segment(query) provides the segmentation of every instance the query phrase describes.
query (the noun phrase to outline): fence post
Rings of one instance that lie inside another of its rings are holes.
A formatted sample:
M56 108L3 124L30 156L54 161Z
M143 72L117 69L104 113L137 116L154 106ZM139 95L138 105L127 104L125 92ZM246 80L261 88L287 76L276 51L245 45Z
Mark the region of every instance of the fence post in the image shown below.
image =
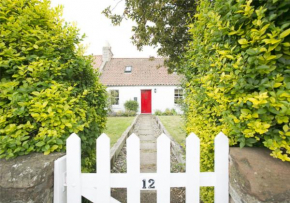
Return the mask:
M214 142L215 148L215 170L216 182L214 192L215 199L215 203L224 203L229 202L229 188L228 184L229 180L228 174L229 175L228 171L229 171L228 167L229 145L229 141L227 137L221 132L215 137L215 144Z
M97 140L97 181L98 179L97 184L96 197L99 203L109 203L111 199L110 175L110 139L107 135L103 133Z
M193 133L191 133L186 139L186 191L186 202L189 202L196 203L200 202L200 141L198 137Z
M157 202L168 203L170 203L170 141L168 137L164 134L162 133L157 139L157 190Z
M129 182L128 180L127 192L127 202L130 203L140 203L140 184L139 180L140 170L140 141L138 137L133 133L127 140L127 170L128 178Z
M81 141L79 137L74 133L69 136L70 137L66 140L67 162L67 202L72 203L81 203Z

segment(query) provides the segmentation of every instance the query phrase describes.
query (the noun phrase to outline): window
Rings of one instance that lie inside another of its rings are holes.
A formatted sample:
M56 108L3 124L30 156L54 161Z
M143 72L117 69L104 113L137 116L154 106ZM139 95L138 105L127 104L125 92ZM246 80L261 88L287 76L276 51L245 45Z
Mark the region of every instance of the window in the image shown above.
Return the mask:
M110 90L111 101L111 105L119 105L119 90Z
M174 92L174 103L176 104L180 104L183 98L183 89L175 89Z
M125 69L125 73L131 73L132 71L132 66L126 66Z

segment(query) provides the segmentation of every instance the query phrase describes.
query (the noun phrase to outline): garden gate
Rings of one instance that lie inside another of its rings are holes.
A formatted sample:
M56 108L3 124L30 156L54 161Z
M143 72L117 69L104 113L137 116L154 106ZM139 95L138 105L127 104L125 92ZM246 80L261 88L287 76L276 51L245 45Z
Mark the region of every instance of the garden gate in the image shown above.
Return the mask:
M160 135L157 140L157 173L140 173L140 142L139 137L133 134L127 139L127 173L110 173L110 140L106 134L102 134L97 140L97 173L81 173L81 140L76 134L72 134L67 140L67 155L55 161L55 168L54 203L81 203L81 195L93 202L107 203L120 202L111 197L111 188L127 188L127 197L128 203L136 203L140 202L140 190L157 190L157 203L170 203L170 187L186 187L186 203L195 203L200 202L200 186L214 186L215 203L225 203L229 201L228 183L229 179L228 172L228 166L229 144L228 139L223 133L219 133L215 138L215 172L200 172L200 140L195 134L191 133L186 139L186 173L170 173L170 139L164 134Z

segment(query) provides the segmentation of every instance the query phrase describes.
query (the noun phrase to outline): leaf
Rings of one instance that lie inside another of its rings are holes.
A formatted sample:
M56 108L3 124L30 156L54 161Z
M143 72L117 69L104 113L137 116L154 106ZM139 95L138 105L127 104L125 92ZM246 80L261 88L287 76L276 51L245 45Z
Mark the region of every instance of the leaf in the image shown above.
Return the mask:
M65 123L66 126L70 128L72 128L72 124L70 123Z
M256 143L258 141L254 138L249 138L245 140L247 141L245 142L252 144Z
M248 109L241 109L241 113L246 115L251 114L251 111Z
M56 142L58 145L63 145L63 141L61 139L57 139Z
M253 49L248 49L247 48L246 53L250 55L253 55L258 54L256 53L258 52Z
M38 45L37 46L36 44L32 46L36 49L40 48L38 46Z
M46 144L42 141L41 141L37 143L36 144L37 147L41 147Z
M234 60L234 57L231 55L226 55L227 58Z
M258 66L257 69L260 70L265 70L271 68L267 65L260 65L262 66Z
M54 151L58 148L58 145L53 145L50 150L51 151L53 152Z
M245 39L242 39L238 40L239 44L244 45L244 44L248 44L248 41Z
M240 142L240 148L243 148L245 145L246 144L245 141L241 141L243 142Z
M284 132L287 132L289 129L288 125L284 125L283 128Z
M284 38L290 34L290 28L281 33L279 37L282 38Z

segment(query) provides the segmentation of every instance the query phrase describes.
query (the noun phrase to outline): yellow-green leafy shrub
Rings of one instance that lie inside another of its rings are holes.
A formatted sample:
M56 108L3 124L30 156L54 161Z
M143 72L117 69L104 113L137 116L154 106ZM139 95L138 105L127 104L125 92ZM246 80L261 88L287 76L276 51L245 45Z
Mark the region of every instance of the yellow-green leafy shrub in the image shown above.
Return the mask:
M104 86L99 83L99 74L92 69L92 56L82 56L83 50L80 44L82 40L76 27L64 22L61 17L62 7L50 8L50 1L30 0L1 0L0 5L0 121L0 158L9 158L34 152L41 152L48 154L54 151L64 150L66 138L73 132L78 133L82 140L84 161L89 168L94 164L89 161L88 157L94 155L95 140L105 126L106 117L105 107L106 95Z
M201 0L194 19L194 23L190 24L190 31L192 38L185 56L183 71L187 79L185 86L187 92L185 101L187 105L186 111L187 127L187 132L194 132L201 138L201 171L213 171L213 139L218 132L222 131L229 136L231 145L239 144L241 146L264 146L272 150L271 155L284 161L290 161L290 133L289 129L290 99L290 18L289 12L290 1L278 0L259 0L255 1L247 0ZM203 195L204 202L212 202L213 190L208 190Z

